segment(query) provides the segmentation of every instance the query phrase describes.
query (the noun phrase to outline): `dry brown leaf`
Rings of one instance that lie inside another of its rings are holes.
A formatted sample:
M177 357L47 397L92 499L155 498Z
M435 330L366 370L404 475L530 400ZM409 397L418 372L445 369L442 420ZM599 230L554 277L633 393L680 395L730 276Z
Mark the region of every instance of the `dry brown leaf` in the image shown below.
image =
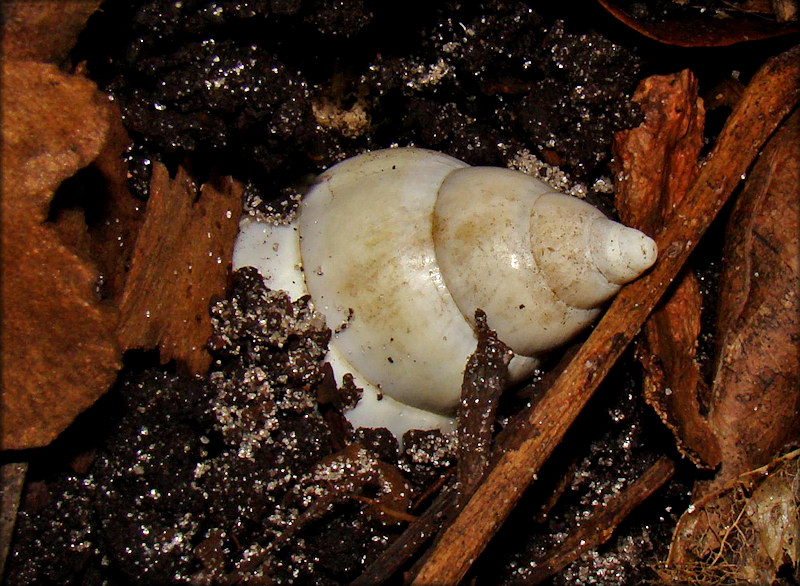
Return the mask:
M687 272L678 282L664 305L655 311L643 329L643 337L637 347L637 358L641 361L644 371L643 390L645 399L653 408L675 437L679 451L697 466L703 468L714 468L720 463L721 455L717 439L702 412L700 399L708 394L707 384L695 359L697 343L701 328L701 295L698 283L693 273Z
M94 263L100 269L101 283L98 288L102 298L118 306L123 291L137 234L144 219L144 204L131 195L127 185L127 167L121 155L130 141L121 121L121 116L115 103L109 103L114 121L107 135L106 147L88 167L62 183L50 208L50 215L63 243L88 262Z
M616 191L615 204L623 221L651 235L657 234L674 208L683 198L697 175L697 158L702 147L705 112L702 100L698 96L698 83L692 71L686 70L676 74L650 77L641 81L632 99L641 106L646 120L639 127L617 133L614 144L614 168L616 175Z
M102 0L59 0L55 2L44 2L40 0L5 0L0 7L3 19L1 51L5 59L26 59L45 62L60 63L65 59L75 43L87 20L100 6Z
M211 332L209 305L213 300L224 296L239 219L243 186L230 178L221 178L215 183L206 183L199 189L183 167L179 167L176 177L172 180L163 164L155 163L144 224L139 232L125 289L121 299L118 335L123 348L159 348L162 362L175 359L182 368L195 373L205 373L212 359L205 346Z
M698 173L697 162L703 139L704 107L698 96L697 79L687 69L679 74L646 78L633 96L645 112L645 122L637 128L617 133L614 145L617 185L615 203L624 222L651 234L657 234L685 195ZM637 347L637 355L644 368L644 397L675 436L680 451L701 467L713 467L720 463L720 454L716 440L701 411L698 395L705 395L705 383L695 359L697 341L701 325L701 296L696 279L691 271L684 271L670 295L645 324L642 338Z
M763 467L744 474L688 509L679 520L666 564L658 570L662 579L668 582L698 584L772 584L781 568L786 562L795 566L800 562L800 459L800 451L796 450Z
M731 8L720 17L715 11L709 10L703 13L694 13L670 17L660 21L652 22L646 19L639 18L630 12L621 3L614 0L597 0L607 11L627 26L647 37L666 44L688 47L711 47L726 46L748 41L764 39L797 32L798 28L794 23L787 23L788 18L784 9L770 14L771 18L767 18L762 14L752 14L748 11L736 9L735 3L731 3Z
M5 61L3 65L2 216L2 280L3 320L0 342L3 390L2 449L31 447L47 444L110 386L120 365L120 351L112 328L117 316L113 308L101 302L97 292L98 269L65 244L55 223L47 221L54 192L63 181L95 160L107 148L112 126L119 121L117 112L91 81L59 72L55 66L28 62Z
M724 255L725 261L720 279L717 362L709 420L722 448L722 467L714 483L717 487L745 471L766 464L786 443L800 438L800 312L798 267L800 260L800 112L795 112L769 141L750 174L729 219Z

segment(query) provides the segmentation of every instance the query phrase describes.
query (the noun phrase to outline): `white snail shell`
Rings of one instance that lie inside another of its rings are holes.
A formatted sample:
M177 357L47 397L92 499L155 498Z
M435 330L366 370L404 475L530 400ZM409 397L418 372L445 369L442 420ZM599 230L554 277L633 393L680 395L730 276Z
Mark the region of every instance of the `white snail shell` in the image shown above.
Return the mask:
M620 287L649 268L656 259L656 245L648 236L606 218L598 209L575 197L553 192L549 186L523 173L502 168L472 167L447 155L417 148L379 150L346 160L324 172L303 199L297 223L280 228L245 220L234 252L234 267L253 265L271 279L270 287L287 289L296 297L307 292L335 332L331 343L335 371L339 383L344 372L354 372L357 384L372 390L348 416L355 425L388 426L398 437L408 428L450 427L458 403L465 364L477 343L472 324L475 308L485 310L490 328L516 353L511 365L512 380L520 380L537 365L537 356L564 343L599 316L600 308Z

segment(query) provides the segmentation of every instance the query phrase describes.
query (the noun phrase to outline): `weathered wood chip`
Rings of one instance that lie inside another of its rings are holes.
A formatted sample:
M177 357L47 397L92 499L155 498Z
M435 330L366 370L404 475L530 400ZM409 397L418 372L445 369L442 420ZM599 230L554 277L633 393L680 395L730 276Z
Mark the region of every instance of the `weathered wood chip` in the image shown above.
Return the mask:
M204 373L210 364L211 356L205 347L211 332L209 306L213 299L224 297L241 207L242 185L230 178L219 178L199 188L183 167L179 167L176 177L171 179L165 166L155 163L145 221L138 235L125 288L120 305L120 318L117 330L123 348L159 348L162 363L174 359L181 368L194 373Z

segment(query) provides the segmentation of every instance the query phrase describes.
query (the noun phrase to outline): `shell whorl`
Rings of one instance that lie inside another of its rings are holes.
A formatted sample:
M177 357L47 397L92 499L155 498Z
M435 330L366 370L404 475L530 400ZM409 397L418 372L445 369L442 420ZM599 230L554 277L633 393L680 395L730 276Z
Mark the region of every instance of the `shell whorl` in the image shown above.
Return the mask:
M600 210L577 198L552 191L550 187L536 179L512 170L486 167L470 167L452 171L440 187L434 214L433 233L437 257L447 286L465 316L471 316L471 308L479 307L486 312L489 326L518 354L529 356L550 350L566 342L596 318L602 304L613 296L624 283L636 277L655 261L655 244L644 234L608 219Z
M398 149L373 152L342 162L323 174L303 200L300 215L301 252L309 292L333 329L346 322L352 308L351 323L334 337L337 347L364 377L381 388L382 392L406 404L440 413L451 413L459 398L460 384L453 386L452 380L458 380L469 355L474 351L475 339L471 327L456 306L441 277L429 231L438 188L448 174L467 165L448 156L419 149Z

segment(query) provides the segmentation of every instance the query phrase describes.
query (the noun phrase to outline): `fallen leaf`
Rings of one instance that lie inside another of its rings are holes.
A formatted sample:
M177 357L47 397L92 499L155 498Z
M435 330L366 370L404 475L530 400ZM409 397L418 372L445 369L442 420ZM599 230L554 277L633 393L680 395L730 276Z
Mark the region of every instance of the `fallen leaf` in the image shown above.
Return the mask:
M183 167L179 167L175 178L171 179L167 170L161 163L155 163L144 223L138 235L125 288L120 303L120 318L117 330L120 342L125 349L159 347L162 363L175 359L180 367L196 374L205 373L212 359L205 346L212 330L209 310L210 302L225 295L235 238L237 234L243 185L230 178L220 178L199 188Z
M712 390L713 394L708 418L722 449L722 466L712 485L718 486L745 471L766 464L787 443L800 438L800 310L799 244L800 222L800 112L795 112L768 142L752 170L736 203L727 226L723 269L720 279L716 356L717 364Z
M645 121L639 127L618 132L613 146L616 196L615 204L623 221L649 234L657 234L674 208L684 197L698 173L697 160L702 147L705 112L702 100L698 96L698 83L692 71L686 70L676 74L649 77L641 81L632 98L643 110Z
M697 80L690 71L686 70L677 74L643 79L633 97L645 112L645 122L637 128L617 133L614 144L616 187L615 204L623 221L654 236L665 225L673 210L683 199L698 172L698 160L703 138L704 108L699 98ZM644 397L674 435L680 451L698 466L710 468L719 464L720 454L716 439L702 413L699 397L707 395L706 385L696 361L696 348L701 326L701 295L694 273L684 271L670 294L644 325L643 334L637 345L637 356L644 368Z
M797 32L799 28L795 25L786 23L786 17L782 14L774 19L765 18L763 14L753 14L743 11L711 11L681 14L656 21L639 18L621 6L615 0L598 0L601 5L612 15L627 26L649 38L667 44L685 47L716 47L769 38Z
M0 46L4 59L25 59L45 62L60 63L65 59L75 43L87 20L100 6L102 0L60 0L56 2L43 2L39 0L8 0L0 4L3 18L2 39Z
M121 115L115 103L109 103L115 123L110 126L107 138L106 147L90 165L63 182L59 187L55 199L51 202L49 215L54 227L58 230L62 242L87 261L96 265L100 271L99 293L103 299L118 306L126 280L137 235L143 221L145 204L137 199L130 193L127 183L127 166L121 155L129 143L129 138L121 122Z
M1 448L14 449L46 445L111 385L120 366L121 353L113 329L117 313L111 305L102 302L97 294L98 268L63 241L56 223L47 222L54 193L63 181L96 160L106 148L119 114L93 83L81 77L63 74L53 65L5 60L3 64L2 216L1 225L3 323L0 334L0 350L3 396Z
M687 272L680 279L662 307L656 310L643 328L643 336L636 348L636 354L644 369L643 391L646 402L651 405L664 423L675 437L679 451L699 468L712 469L720 464L721 456L718 440L703 414L701 399L708 396L708 387L696 359L697 342L701 329L701 295L698 283L693 273Z

